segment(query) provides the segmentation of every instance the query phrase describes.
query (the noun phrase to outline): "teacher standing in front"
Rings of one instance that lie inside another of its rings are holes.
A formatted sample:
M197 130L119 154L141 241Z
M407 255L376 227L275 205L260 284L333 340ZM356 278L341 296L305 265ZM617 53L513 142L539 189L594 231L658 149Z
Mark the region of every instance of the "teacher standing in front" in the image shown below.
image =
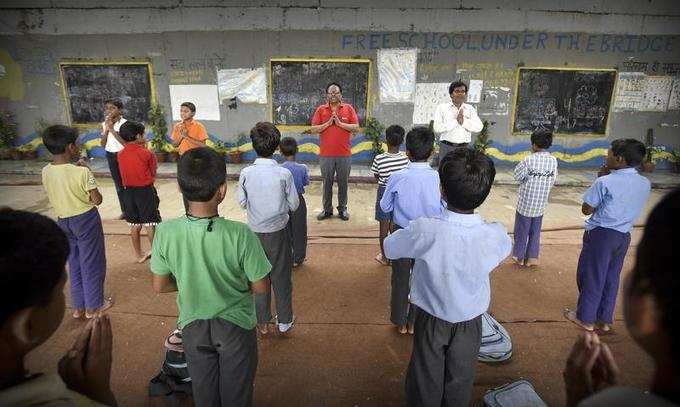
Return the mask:
M435 133L439 135L439 163L448 152L460 147L467 147L471 140L471 133L477 133L482 130L483 124L480 119L475 108L471 105L466 103L468 90L467 84L461 81L457 81L450 84L448 91L452 101L443 103L437 106L433 124L433 129Z
M351 166L351 135L359 131L358 117L353 107L349 104L342 102L341 86L336 83L330 83L326 88L326 96L327 102L317 108L312 118L311 127L308 132L314 134L320 134L320 154L319 161L323 185L323 211L317 215L317 220L323 220L329 218L333 215L332 198L332 192L334 177L338 181L338 216L345 221L349 220L349 214L347 210L347 199L348 183Z

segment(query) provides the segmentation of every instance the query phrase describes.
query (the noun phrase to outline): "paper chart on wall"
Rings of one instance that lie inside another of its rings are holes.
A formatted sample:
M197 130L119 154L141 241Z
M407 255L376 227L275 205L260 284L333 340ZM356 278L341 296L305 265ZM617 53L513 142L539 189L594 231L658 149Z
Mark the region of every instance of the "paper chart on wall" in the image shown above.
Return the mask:
M442 103L447 102L451 100L448 91L449 83L416 83L415 96L413 119L413 124L429 124L430 121L434 119L434 114L437 106Z
M643 93L645 85L646 75L641 72L621 72L618 74L616 94L613 107L614 111L636 111L640 108L643 98Z
M252 103L267 104L266 75L264 68L248 69L240 69L232 69L218 70L217 75L218 91L220 100L236 98L244 103Z
M677 76L673 81L672 89L671 90L668 105L668 110L680 110L680 76Z
M198 120L209 120L220 121L220 115L219 104L216 85L169 85L172 114L173 120L181 120L180 113L181 104L185 102L192 102L196 107L196 113L194 118Z
M483 81L479 80L471 79L469 83L469 88L467 94L467 103L474 104L480 103L481 99L482 89L483 85Z
M379 81L380 97L382 103L409 103L413 102L416 83L417 49L380 49L377 56Z
M673 77L669 76L648 76L645 81L640 111L666 111L673 82Z

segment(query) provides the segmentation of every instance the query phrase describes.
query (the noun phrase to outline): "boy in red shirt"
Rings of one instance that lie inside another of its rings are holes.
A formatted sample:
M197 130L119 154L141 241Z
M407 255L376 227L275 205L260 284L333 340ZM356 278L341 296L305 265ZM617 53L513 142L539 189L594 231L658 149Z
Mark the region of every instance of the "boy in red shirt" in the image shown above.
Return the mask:
M144 126L140 123L128 121L121 126L119 134L126 143L123 149L118 154L118 160L124 191L124 203L123 207L125 219L131 227L131 239L139 264L151 258L151 248L147 253L142 253L140 233L143 225L145 227L150 246L153 242L155 227L161 220L159 209L159 199L154 184L157 167L155 155L145 147Z

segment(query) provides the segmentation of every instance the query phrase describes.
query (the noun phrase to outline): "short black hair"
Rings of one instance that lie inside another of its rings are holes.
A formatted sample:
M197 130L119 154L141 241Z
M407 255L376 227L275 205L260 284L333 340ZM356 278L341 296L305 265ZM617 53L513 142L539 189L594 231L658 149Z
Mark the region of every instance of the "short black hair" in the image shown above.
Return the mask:
M430 155L433 149L434 137L434 133L428 127L418 126L411 129L406 136L406 149L410 154L412 160L419 161L426 160Z
M7 237L0 246L0 285L5 289L0 299L0 328L16 312L29 307L47 304L55 288L65 273L65 266L69 253L69 243L64 233L53 220L36 213L5 208L0 210L0 233Z
M119 109L123 109L123 104L121 100L116 98L110 98L112 99L107 99L104 101L104 105L109 104L116 106Z
M279 145L281 137L280 131L276 127L275 125L269 122L259 122L250 130L250 136L253 148L259 157L269 157L273 155Z
M177 176L180 189L186 200L193 202L207 202L211 200L221 185L226 182L226 167L223 157L210 147L201 147L192 149L183 154L178 161Z
M453 208L461 210L471 210L480 206L488 196L496 174L494 163L488 156L477 150L461 147L449 152L442 160L439 167L440 182L448 205Z
M329 88L332 86L337 86L340 92L341 93L342 93L342 89L341 85L335 82L328 83L325 89L326 93L328 93Z
M453 94L455 88L461 87L465 87L465 91L467 94L468 90L468 85L464 82L460 80L459 80L452 82L449 86L449 95Z
M281 139L279 146L280 151L283 156L292 156L296 155L298 151L298 147L297 143L295 139L291 137L285 137Z
M631 167L638 167L643 161L646 154L646 149L644 144L639 140L627 138L629 139L616 139L611 142L611 149L614 156L621 157L625 159L628 166Z
M405 132L404 128L398 125L392 125L387 128L385 132L386 136L386 141L389 146L399 146L403 143L404 139Z
M63 125L53 125L48 127L43 131L41 136L44 145L51 154L61 154L65 153L66 149L69 144L76 144L78 137L78 132L75 128Z
M194 103L190 102L184 102L180 105L181 107L183 106L188 108L193 112L195 113L196 111L196 107Z
M677 266L680 261L680 253L677 249L677 231L680 226L680 187L667 194L652 210L647 220L642 238L638 246L634 267L630 277L628 288L629 293L638 295L652 293L661 312L661 318L663 329L674 344L680 342L680 297L678 293L680 289L680 280L677 274ZM672 356L676 363L680 363L680 349L676 347L671 347Z
M136 140L138 134L144 134L145 128L143 124L138 122L131 121L127 121L121 125L119 130L119 134L124 141L128 142L132 142Z
M531 143L542 149L548 149L552 144L553 139L553 135L551 131L546 129L535 130L531 135Z

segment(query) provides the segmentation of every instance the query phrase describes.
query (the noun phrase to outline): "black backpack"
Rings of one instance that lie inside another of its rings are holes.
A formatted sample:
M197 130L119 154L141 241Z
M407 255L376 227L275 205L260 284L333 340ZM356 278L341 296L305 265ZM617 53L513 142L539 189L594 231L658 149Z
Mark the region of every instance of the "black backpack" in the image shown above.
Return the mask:
M168 405L175 406L179 406L184 398L191 397L192 393L191 379L187 367L187 363L182 344L181 330L175 330L165 341L165 358L160 371L155 377L151 379L149 386L149 397L163 396L167 397Z

